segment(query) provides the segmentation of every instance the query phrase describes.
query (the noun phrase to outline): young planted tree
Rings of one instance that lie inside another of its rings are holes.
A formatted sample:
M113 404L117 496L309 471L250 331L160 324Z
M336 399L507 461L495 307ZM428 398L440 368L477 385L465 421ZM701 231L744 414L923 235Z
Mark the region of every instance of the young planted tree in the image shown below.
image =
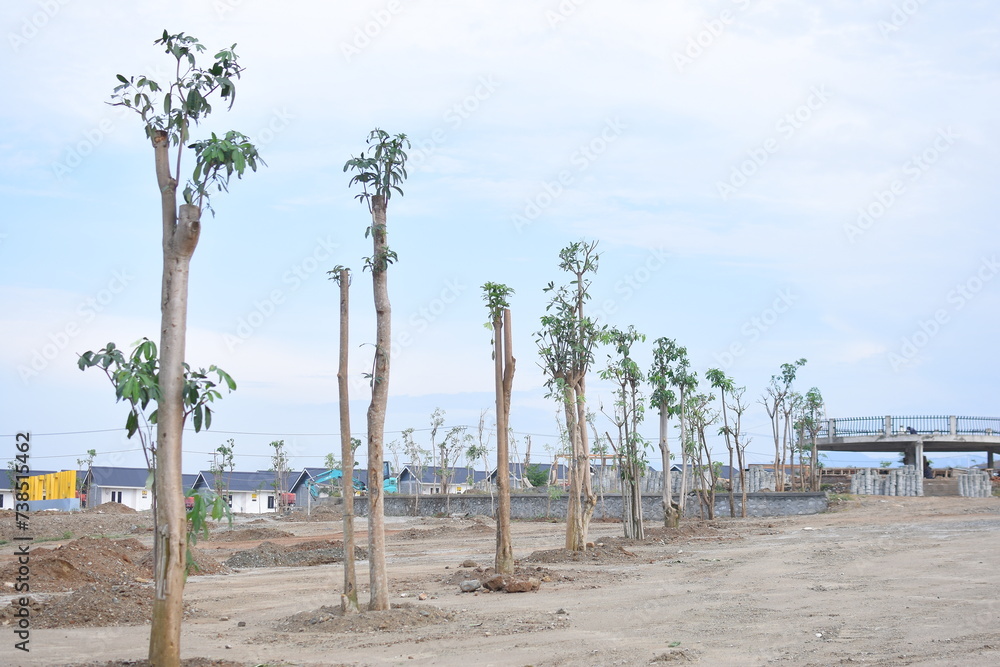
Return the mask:
M512 353L511 313L508 299L515 291L504 284L487 282L482 287L490 319L486 326L492 328L496 416L497 450L497 483L498 493L495 571L500 574L512 574L514 569L510 528L510 471L508 446L511 393L516 361Z
M711 456L711 450L706 439L706 429L717 421L718 412L710 407L715 396L704 394L695 394L688 398L686 409L690 422L692 436L691 451L689 455L692 459L697 491L701 504L703 518L715 519L715 495L719 471Z
M117 400L130 404L125 426L128 439L138 435L152 479L154 531L153 551L157 586L150 642L150 662L154 664L180 664L172 658L179 643L179 618L173 617L171 603L181 603L185 569L188 559L188 545L196 538L198 527L205 525L204 516L208 511L216 518L223 516L222 500L218 495L210 508L198 495L192 512L186 512L182 489L181 506L183 511L182 538L180 547L163 536L172 536L172 526L163 526L167 519L159 510L158 504L164 498L160 486L166 476L158 466L163 464L162 447L153 436L153 425L162 422L161 411L165 403L160 382L163 376L155 342L143 338L127 357L112 341L98 352L86 351L78 358L78 366L82 371L94 366L104 371L114 387ZM219 387L224 384L230 392L236 390L236 384L226 372L215 366L192 371L187 363L182 363L183 385L181 395L181 429L190 415L196 432L210 428L212 419L211 403L222 397ZM164 553L163 549L178 549L181 562L180 588L176 586L167 567L178 554ZM157 407L147 414L150 403L155 403ZM189 520L193 528L189 531Z
M468 427L462 426L455 426L448 430L439 446L439 460L440 466L439 473L446 498L446 511L450 513L450 492L455 470L455 464L464 446L468 445L472 438L466 432Z
M375 483L382 477L384 432L390 373L391 329L391 308L388 290L387 269L398 257L388 246L387 207L393 191L402 196L400 185L406 178L406 150L410 144L404 133L393 137L376 127L368 137L368 155L363 150L359 157L353 157L345 163L344 171L355 171L349 185L361 184L363 192L356 197L365 201L373 221L365 233L373 239L373 255L365 260L365 267L372 272L374 302L376 313L376 347L371 381L372 395L367 414L369 501L368 518L370 593L369 610L389 610L389 604L385 554L384 515L384 493L381 483Z
M83 459L77 459L78 466L86 471L82 477L78 475L76 484L77 488L77 493L85 498L89 498L89 488L84 486L85 481L92 469L94 460L97 453L95 449L87 450L87 457ZM11 489L15 489L16 479L11 477ZM86 507L87 504L85 500L82 506Z
M596 252L597 243L574 242L560 251L560 268L574 275L570 285L557 288L551 282L544 290L553 294L536 336L542 367L548 377L546 384L552 395L562 401L571 450L569 473L570 478L567 517L566 548L573 551L585 551L589 526L597 500L590 476L589 441L586 425L586 376L593 361L593 351L604 329L583 312L591 282L588 276L598 270L599 256Z
M426 468L429 451L421 447L415 440L413 436L414 430L412 427L403 430L401 434L403 442L403 449L409 461L408 465L417 482L417 486L415 492L415 513L419 508L419 498L421 494L424 468Z
M739 471L739 479L741 491L741 516L745 518L747 514L747 495L745 451L751 440L741 429L743 418L748 406L743 399L746 389L745 387L732 387L729 392L729 401L727 407L733 414L731 433L737 457L737 464ZM734 481L730 477L730 484Z
M686 348L677 345L673 339L661 337L654 342L653 361L648 377L653 389L651 400L654 407L659 411L660 423L660 446L664 469L664 522L666 527L677 527L685 505L686 493L688 436L686 402L687 396L697 385L697 376L690 372ZM672 481L669 473L671 456L667 436L668 418L675 415L679 416L682 471L681 487L679 491L680 502L675 508L672 499ZM676 388L680 399L670 388Z
M232 506L230 493L230 489L232 473L235 469L235 460L234 456L235 442L231 437L227 443L219 446L213 454L213 462L209 468L213 478L216 494L224 499L230 507Z
M201 230L201 215L212 190L226 190L233 174L240 178L248 167L255 171L260 160L257 150L245 135L231 130L220 138L214 132L208 139L191 142L190 130L212 112L212 100L217 96L232 105L235 99L235 82L243 71L235 52L235 46L217 51L210 66L199 66L198 57L206 48L196 39L183 33L172 35L165 31L155 44L162 46L176 64L174 76L163 84L145 76L129 77L119 74L111 103L137 113L152 144L161 212L163 263L157 409L155 509L158 519L154 598L149 653L150 662L157 665L173 665L179 662L185 559L186 512L182 484L182 433L185 411L185 348L189 267ZM194 152L194 172L182 191L184 201L178 205L178 191L185 146Z
M440 427L444 425L445 419L444 420L445 411L438 406L432 413L430 420L430 448L432 479L432 483L440 483L440 470L437 465L438 445L437 447L436 437Z
M287 508L287 503L286 494L288 490L289 460L285 448L284 440L271 441L270 445L274 450L271 459L271 469L276 474L272 485L278 500L276 505L279 512L284 512Z
M612 444L622 484L623 520L625 538L643 539L641 477L646 466L645 451L646 443L638 432L638 427L644 417L644 406L640 390L644 375L631 355L631 348L637 342L644 342L646 337L630 326L625 332L613 327L602 334L602 343L615 347L615 355L608 354L608 366L600 374L601 379L613 381L617 387L614 414L611 418L618 428L618 446L608 435L608 441Z
M785 487L784 470L784 454L782 450L782 437L785 432L781 419L786 415L785 408L787 398L796 375L797 369L806 363L806 359L802 358L792 363L781 364L781 374L772 376L759 402L763 405L770 419L775 450L775 491L783 491Z
M818 461L817 456L817 438L824 426L825 418L825 404L820 390L816 387L812 387L804 396L801 405L800 422L804 433L808 435L808 445L810 452L809 462L811 485L811 490L819 491L819 480L817 470Z
M466 456L470 461L473 468L477 459L482 459L484 466L484 470L488 473L490 467L489 454L490 450L489 445L489 438L493 434L486 429L486 419L487 409L481 411L477 427L477 436L469 445L466 451ZM495 511L493 493L493 485L487 481L487 484L491 498L491 513Z
M331 279L337 282L340 296L339 321L338 394L341 443L341 490L343 502L343 522L344 576L341 603L342 612L347 613L359 610L357 590L355 560L353 474L354 462L354 452L351 435L349 401L349 366L348 362L349 342L349 302L350 270L344 267L340 266L329 272ZM332 461L328 469L335 468Z
M729 456L729 473L728 496L730 511L730 516L734 518L736 514L735 501L732 474L733 469L735 445L732 437L733 433L729 424L727 408L727 394L731 394L735 388L732 378L726 376L721 369L711 369L706 372L706 377L714 388L719 389L722 408L723 425L720 429L720 435L723 433Z

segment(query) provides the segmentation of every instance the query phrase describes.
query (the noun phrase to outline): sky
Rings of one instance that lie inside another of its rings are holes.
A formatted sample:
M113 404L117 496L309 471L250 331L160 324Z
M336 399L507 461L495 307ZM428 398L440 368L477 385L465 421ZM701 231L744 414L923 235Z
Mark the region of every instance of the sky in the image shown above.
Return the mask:
M221 104L191 137L237 128L255 141L267 165L214 198L192 261L187 346L192 367L221 366L239 387L217 403L211 431L185 434L184 472L208 469L215 448L233 438L237 470L267 469L273 440L284 440L294 468L321 466L327 452L340 452L337 389L338 291L325 273L337 265L351 266L351 431L363 439L375 326L370 274L362 270L370 218L343 168L375 127L410 137L408 177L387 211L390 244L399 257L388 273L394 340L386 441L410 427L426 447L432 410L445 410L445 427L493 423L493 366L481 286L488 281L510 286L516 366L511 421L522 456L531 433L532 461L548 461L558 445L555 401L547 398L534 335L549 298L543 287L570 281L558 268L558 250L576 240L597 241L601 255L589 307L602 323L645 333L635 357L648 368L653 339L668 336L687 348L695 372L719 367L746 389L750 463L773 460L769 421L756 401L781 365L804 357L794 388L822 390L828 416L957 415L1000 417L996 391L1000 273L995 200L1000 142L998 81L1000 8L992 2L725 0L690 2L556 0L452 3L438 0L274 3L255 0L145 2L13 0L0 7L0 79L9 101L0 108L0 327L2 360L0 434L14 452L15 432L31 431L34 469L70 468L92 448L98 465L144 466L139 444L124 437L125 408L102 373L75 366L82 352L158 336L161 269L159 206L151 150L138 117L108 104L118 74L169 78L170 58L153 43L165 30L197 36L211 53L234 44L245 69L231 111ZM598 350L587 396L601 430L610 429L611 387L596 376L608 356ZM877 465L883 454L830 455L831 465ZM655 442L658 420L650 411L641 433ZM984 459L961 454L959 466Z

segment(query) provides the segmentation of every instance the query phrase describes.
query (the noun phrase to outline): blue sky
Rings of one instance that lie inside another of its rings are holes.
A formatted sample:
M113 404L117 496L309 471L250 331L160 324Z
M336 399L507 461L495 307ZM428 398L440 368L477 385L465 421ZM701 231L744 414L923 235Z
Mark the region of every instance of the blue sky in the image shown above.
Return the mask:
M400 257L389 276L396 344L386 438L407 427L426 429L434 407L446 410L447 425L472 424L492 405L492 366L480 286L488 280L512 286L516 358L512 426L533 436L533 459L546 459L554 443L556 404L546 398L533 335L545 305L544 284L568 280L556 269L558 249L578 239L599 240L603 258L591 292L603 322L677 340L688 348L695 370L722 367L755 399L782 363L805 357L796 388L820 387L830 415L937 414L1000 416L996 394L999 279L995 195L998 170L998 9L993 3L732 1L690 2L378 2L276 4L252 0L137 2L39 0L3 4L0 78L12 101L0 108L0 274L3 402L0 432L33 431L36 468L69 467L91 447L103 465L142 465L137 445L116 431L126 414L103 375L76 370L77 354L158 334L160 277L159 214L151 151L137 118L106 105L117 73L167 76L168 57L152 44L164 28L197 36L211 50L235 43L246 68L232 112L218 112L193 135L236 128L255 139L268 166L215 199L192 264L188 350L191 365L219 364L235 377L240 389L219 404L211 432L185 437L185 472L206 468L214 447L233 436L240 469L266 468L270 440L285 438L296 466L320 465L324 454L339 449L336 395L337 290L324 274L337 263L352 266L352 427L361 434L367 402L362 374L370 363L374 328L370 277L361 271L368 217L341 169L374 126L408 134L414 144L405 195L389 204L390 243ZM757 407L747 421L752 461L765 462L772 451L766 415ZM590 403L612 401L594 374ZM857 464L886 457L855 454L835 459ZM654 438L657 420L650 414L643 431Z

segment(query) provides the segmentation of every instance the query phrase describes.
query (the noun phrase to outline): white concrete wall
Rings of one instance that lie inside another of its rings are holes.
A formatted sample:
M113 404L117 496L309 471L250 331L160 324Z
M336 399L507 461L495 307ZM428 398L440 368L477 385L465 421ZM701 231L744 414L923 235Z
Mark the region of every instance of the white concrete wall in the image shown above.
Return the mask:
M230 494L233 497L231 507L232 511L238 513L257 514L272 513L277 510L268 507L268 497L274 497L274 491L245 492L243 491L231 491ZM273 504L277 505L276 499Z
M125 487L110 487L102 486L99 504L107 502L117 501L117 492L121 493L121 503L138 511L148 510L152 508L152 491L147 489L141 489Z

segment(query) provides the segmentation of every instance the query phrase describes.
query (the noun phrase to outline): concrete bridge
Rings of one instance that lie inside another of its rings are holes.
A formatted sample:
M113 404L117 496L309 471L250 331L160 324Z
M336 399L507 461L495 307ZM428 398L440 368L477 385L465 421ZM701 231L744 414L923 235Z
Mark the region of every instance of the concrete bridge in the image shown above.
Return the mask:
M829 418L817 437L817 447L820 451L857 452L900 452L904 457L904 463L922 468L924 455L931 452L987 452L987 468L995 468L994 454L1000 454L1000 418L949 416L890 416Z

